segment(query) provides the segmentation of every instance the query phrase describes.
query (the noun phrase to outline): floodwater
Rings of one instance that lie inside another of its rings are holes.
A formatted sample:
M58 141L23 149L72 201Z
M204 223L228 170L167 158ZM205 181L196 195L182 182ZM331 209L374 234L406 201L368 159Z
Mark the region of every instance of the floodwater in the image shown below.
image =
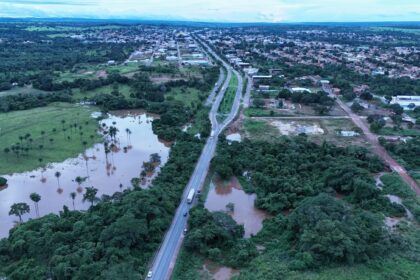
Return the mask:
M235 269L228 267L223 266L219 266L213 262L209 260L206 260L203 266L203 270L211 274L213 280L227 280L231 279L234 275L238 274L239 271Z
M131 178L140 177L143 162L149 161L151 153L158 153L162 160L152 175L148 174L141 187L146 187L158 172L160 167L166 163L169 153L168 143L161 142L152 130L152 122L155 116L149 115L141 111L117 111L101 122L107 125L105 127L114 126L119 130L116 136L116 147L112 148L106 157L103 143L96 144L75 158L68 159L63 162L50 164L44 169L39 169L28 172L2 176L8 178L8 187L0 192L0 237L5 237L18 219L17 217L8 215L11 204L19 202L27 202L31 208L31 213L23 215L24 220L36 217L33 202L29 199L29 195L34 192L38 193L41 197L39 204L39 211L41 216L52 212L56 213L66 205L71 209L73 208L72 200L70 196L71 191L77 193L74 203L76 210L83 210L89 208L89 202L82 203L84 188L92 186L98 189L98 197L104 194L110 195L125 188L132 187ZM87 178L80 186L75 180L78 176ZM58 181L55 175L58 170L61 174ZM127 134L126 129L130 130L131 134Z
M211 211L225 211L230 214L235 221L239 224L243 224L245 231L245 237L249 237L259 232L262 228L262 221L270 216L265 211L258 209L253 205L256 198L256 194L248 194L243 191L236 177L233 177L227 182L217 179L212 180L209 193L205 205L206 208ZM233 212L227 209L226 205L233 202L234 206Z

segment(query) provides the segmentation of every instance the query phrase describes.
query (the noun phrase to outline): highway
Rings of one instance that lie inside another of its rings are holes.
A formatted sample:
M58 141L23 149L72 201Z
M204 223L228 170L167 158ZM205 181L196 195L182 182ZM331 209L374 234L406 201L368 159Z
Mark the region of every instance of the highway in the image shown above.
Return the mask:
M202 188L205 179L210 165L210 162L214 155L219 135L228 124L233 120L239 109L242 91L242 78L237 71L233 70L231 66L226 63L205 44L202 42L206 47L208 52L212 53L214 57L223 63L224 68L226 69L227 75L222 87L213 102L209 115L214 133L214 136L208 138L188 184L185 189L180 203L175 214L172 222L156 255L150 270L152 271L152 277L147 279L162 280L169 279L176 262L176 258L178 254L184 238L183 232L187 225L188 215L186 218L183 214L189 211L192 204L187 203L186 198L190 190L193 189L196 191ZM216 118L219 106L227 89L232 76L232 72L237 76L239 81L234 101L231 112L222 124L219 124ZM221 81L219 76L219 81L215 86L213 90L215 95L220 85Z
M216 94L219 90L225 78L225 76L224 71L222 66L220 69L220 71L219 78L211 92L208 97L205 103L206 106L210 106L212 103Z

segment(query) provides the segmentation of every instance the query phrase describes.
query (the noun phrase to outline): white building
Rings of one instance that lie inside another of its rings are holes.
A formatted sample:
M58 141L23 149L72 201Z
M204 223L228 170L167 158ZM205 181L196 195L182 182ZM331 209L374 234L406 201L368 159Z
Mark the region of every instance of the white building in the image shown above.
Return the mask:
M311 93L311 90L307 88L299 87L292 87L294 88L290 88L290 91L293 93L303 93L308 92L306 93Z
M420 106L420 96L393 96L391 101L390 104L398 104L405 110L412 110L416 107Z

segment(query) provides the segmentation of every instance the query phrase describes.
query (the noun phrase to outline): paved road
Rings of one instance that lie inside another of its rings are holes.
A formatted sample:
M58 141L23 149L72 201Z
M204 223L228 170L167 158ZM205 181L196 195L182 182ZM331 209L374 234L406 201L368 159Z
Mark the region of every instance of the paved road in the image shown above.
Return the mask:
M336 100L340 106L349 116L356 125L362 130L373 147L373 151L387 163L393 171L397 172L406 183L420 196L420 189L416 182L398 162L392 158L386 150L379 143L377 135L373 134L370 130L366 123L356 114L352 112L350 108L342 101L338 97Z
M206 106L210 106L213 102L214 98L216 94L219 90L225 78L225 76L224 71L222 66L220 69L220 71L219 78L210 94L207 99L205 103Z
M247 79L247 84L246 93L245 91L243 102L244 108L248 108L250 106L251 92L253 84L252 78L249 77L249 75L246 75Z
M240 75L224 62L222 63L227 71L227 77L222 88L214 101L209 115L214 133L214 137L209 137L206 143L190 180L184 191L182 198L171 225L165 236L164 240L157 254L152 267L153 275L151 279L160 280L169 279L175 264L178 253L184 237L183 231L187 224L187 217L184 217L184 213L188 212L191 206L186 200L187 195L191 189L197 190L201 189L208 171L210 163L215 151L218 137L221 132L235 116L239 108L242 90L241 84L238 86L232 110L227 119L219 126L216 117L219 105L228 86L232 75L232 71L239 76L238 81L242 81ZM207 47L220 62L221 59Z

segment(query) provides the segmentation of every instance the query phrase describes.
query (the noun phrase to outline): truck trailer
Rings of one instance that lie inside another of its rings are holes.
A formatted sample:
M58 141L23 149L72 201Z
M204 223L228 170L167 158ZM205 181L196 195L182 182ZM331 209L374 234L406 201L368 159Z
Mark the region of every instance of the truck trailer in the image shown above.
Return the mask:
M187 198L187 202L189 203L192 203L195 193L195 190L193 189L191 189L188 194Z

